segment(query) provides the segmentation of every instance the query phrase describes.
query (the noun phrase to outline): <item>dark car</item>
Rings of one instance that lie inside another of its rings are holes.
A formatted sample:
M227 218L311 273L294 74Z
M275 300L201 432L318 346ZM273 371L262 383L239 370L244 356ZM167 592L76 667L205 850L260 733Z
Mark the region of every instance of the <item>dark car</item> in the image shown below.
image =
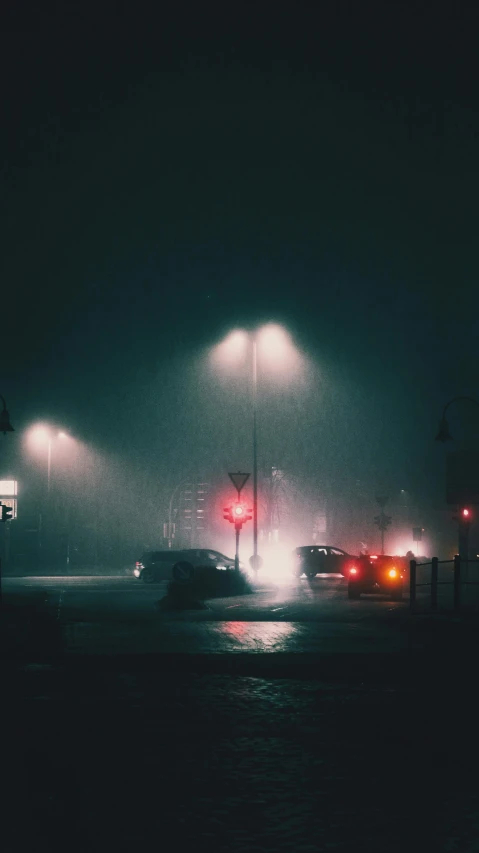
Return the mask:
M324 545L310 545L298 547L294 550L292 555L293 561L292 572L298 577L304 574L309 578L313 578L317 574L341 574L347 577L350 567L354 564L355 558L343 550L334 546Z
M202 568L218 571L229 571L234 570L234 559L227 557L219 552L211 549L186 549L182 550L172 550L152 551L144 553L139 561L135 563L133 575L147 583L153 583L172 579L174 575L174 569L181 564L186 576L194 574L195 570Z
M406 569L405 564L405 558L382 555L360 556L349 569L348 584L348 598L353 599L359 599L362 593L385 594L394 600L401 600L402 596Z

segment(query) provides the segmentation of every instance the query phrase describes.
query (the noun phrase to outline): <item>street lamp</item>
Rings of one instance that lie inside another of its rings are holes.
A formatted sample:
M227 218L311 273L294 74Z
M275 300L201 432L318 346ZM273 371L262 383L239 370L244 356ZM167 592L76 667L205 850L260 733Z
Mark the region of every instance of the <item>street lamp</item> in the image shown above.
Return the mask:
M51 485L51 464L52 446L53 438L65 439L67 436L65 432L59 431L56 436L49 435L48 442L48 476L47 491L50 495Z
M10 422L10 418L6 406L6 402L3 396L0 394L0 398L3 407L0 413L0 430L5 436L7 432L15 431Z
M252 411L253 489L253 554L249 561L253 569L259 569L262 564L262 560L258 553L258 449L257 426L258 396L258 348L272 367L280 368L284 372L286 358L290 367L293 360L293 354L297 357L297 352L289 345L288 336L283 328L271 323L252 331L248 334L240 331L232 332L221 347L223 355L227 361L231 362L244 347L245 342L250 339L252 347L252 357L251 361L252 375Z
M67 438L67 434L61 430L54 432L48 427L42 425L34 428L32 432L32 436L33 438L42 442L46 441L47 445L47 495L50 496L51 486L52 451L53 440L58 439L62 440Z
M451 404L457 401L462 401L462 400L471 402L478 406L479 406L479 401L474 398L466 396L457 396L449 401L444 407L437 434L435 438L436 441L440 441L444 443L453 439L453 437L450 432L448 422L446 418L446 412Z

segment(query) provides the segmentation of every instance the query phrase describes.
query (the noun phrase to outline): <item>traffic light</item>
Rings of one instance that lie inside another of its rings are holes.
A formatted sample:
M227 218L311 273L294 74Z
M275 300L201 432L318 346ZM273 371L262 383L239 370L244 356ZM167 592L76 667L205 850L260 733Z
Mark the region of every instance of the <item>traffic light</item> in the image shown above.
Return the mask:
M4 522L8 521L12 519L13 508L10 506L5 505L1 505L1 521Z
M252 510L248 509L246 505L242 503L236 503L233 508L233 514L236 525L240 527L246 522L252 519Z
M233 516L233 508L230 504L230 506L224 507L224 519L230 522L230 523L234 523L235 520Z
M468 507L463 507L460 511L460 520L463 522L467 523L471 521L472 517L471 511Z
M242 504L239 503L234 505L233 510L233 514L235 522L238 523L238 522L243 523L246 519L246 507Z
M248 509L244 503L236 502L227 507L224 508L224 519L240 527L247 521L252 519L252 510Z

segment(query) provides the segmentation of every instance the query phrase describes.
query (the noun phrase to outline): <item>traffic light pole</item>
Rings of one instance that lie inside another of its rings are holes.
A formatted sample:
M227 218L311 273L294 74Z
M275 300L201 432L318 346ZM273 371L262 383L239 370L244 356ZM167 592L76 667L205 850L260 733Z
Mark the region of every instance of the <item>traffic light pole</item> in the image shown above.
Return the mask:
M235 537L236 541L235 558L235 571L239 573L239 541L241 526L237 524L235 527Z

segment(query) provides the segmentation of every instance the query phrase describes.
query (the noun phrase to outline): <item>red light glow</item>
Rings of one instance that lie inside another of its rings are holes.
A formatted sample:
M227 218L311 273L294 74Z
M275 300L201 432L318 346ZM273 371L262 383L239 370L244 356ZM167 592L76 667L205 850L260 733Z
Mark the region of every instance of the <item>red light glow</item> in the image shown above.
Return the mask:
M350 570L350 574L357 574L357 569L354 567L353 566Z
M463 518L464 517L468 517L470 515L470 511L466 508L465 507L462 511Z

